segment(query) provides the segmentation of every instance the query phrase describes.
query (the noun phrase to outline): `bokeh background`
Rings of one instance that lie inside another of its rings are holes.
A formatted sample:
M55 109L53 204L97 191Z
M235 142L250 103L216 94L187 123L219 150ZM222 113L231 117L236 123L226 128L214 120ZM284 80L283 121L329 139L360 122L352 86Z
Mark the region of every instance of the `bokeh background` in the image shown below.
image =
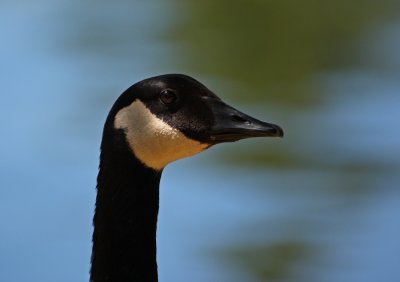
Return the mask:
M185 73L197 78L229 103L261 119L280 124L285 130L285 138L249 140L215 147L201 155L172 164L164 172L161 188L161 205L158 234L159 281L185 282L224 281L301 281L338 282L400 281L400 129L400 2L395 0L318 1L314 0L251 1L210 1L152 0L148 1L2 0L0 4L0 78L1 94L0 129L0 280L5 282L24 281L88 281L94 201L100 139L103 123L110 107L119 94L136 81L163 73Z

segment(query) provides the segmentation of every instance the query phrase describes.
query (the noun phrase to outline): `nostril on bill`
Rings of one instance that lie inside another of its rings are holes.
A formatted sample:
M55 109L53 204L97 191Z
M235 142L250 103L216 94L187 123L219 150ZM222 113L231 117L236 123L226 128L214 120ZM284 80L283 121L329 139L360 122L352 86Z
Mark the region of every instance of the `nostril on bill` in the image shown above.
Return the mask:
M237 122L249 124L250 122L247 120L237 115L232 115L231 118L232 120Z

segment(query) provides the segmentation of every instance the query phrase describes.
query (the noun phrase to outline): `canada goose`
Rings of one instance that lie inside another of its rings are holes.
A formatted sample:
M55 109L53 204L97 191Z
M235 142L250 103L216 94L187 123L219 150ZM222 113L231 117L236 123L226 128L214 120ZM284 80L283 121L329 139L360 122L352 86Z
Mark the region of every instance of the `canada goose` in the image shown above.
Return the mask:
M227 105L203 85L189 76L177 74L167 74L143 80L131 86L117 99L106 119L102 138L95 213L93 221L94 227L90 277L92 282L109 281L115 282L124 281L151 282L158 281L156 257L156 232L159 203L159 185L163 168L170 162L196 154L216 144L235 141L249 137L270 136L283 137L283 130L278 126L257 120Z

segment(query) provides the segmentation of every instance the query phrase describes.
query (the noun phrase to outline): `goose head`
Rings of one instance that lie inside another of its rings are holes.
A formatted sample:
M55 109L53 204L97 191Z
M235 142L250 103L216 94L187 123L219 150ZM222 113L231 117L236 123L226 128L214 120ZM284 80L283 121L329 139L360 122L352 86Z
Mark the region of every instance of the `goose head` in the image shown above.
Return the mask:
M277 125L261 121L241 112L225 103L204 85L189 76L178 74L167 74L143 80L131 86L118 98L109 114L105 132L114 139L114 146L127 146L136 158L145 166L160 172L167 164L176 160L194 155L214 145L225 142L232 142L251 137L283 137L283 130ZM118 137L122 134L123 138Z

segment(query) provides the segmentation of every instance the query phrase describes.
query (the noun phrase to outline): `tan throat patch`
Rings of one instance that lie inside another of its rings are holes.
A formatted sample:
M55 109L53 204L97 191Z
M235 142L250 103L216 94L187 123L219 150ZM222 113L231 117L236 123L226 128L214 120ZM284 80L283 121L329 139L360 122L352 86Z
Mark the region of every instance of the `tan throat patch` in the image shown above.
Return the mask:
M176 160L194 155L206 149L209 145L201 143L187 137L178 130L172 127L152 113L140 100L135 100L132 104L120 110L115 117L114 124L115 128L124 130L127 141L132 151L139 160L147 166L156 170L161 170L169 163Z

